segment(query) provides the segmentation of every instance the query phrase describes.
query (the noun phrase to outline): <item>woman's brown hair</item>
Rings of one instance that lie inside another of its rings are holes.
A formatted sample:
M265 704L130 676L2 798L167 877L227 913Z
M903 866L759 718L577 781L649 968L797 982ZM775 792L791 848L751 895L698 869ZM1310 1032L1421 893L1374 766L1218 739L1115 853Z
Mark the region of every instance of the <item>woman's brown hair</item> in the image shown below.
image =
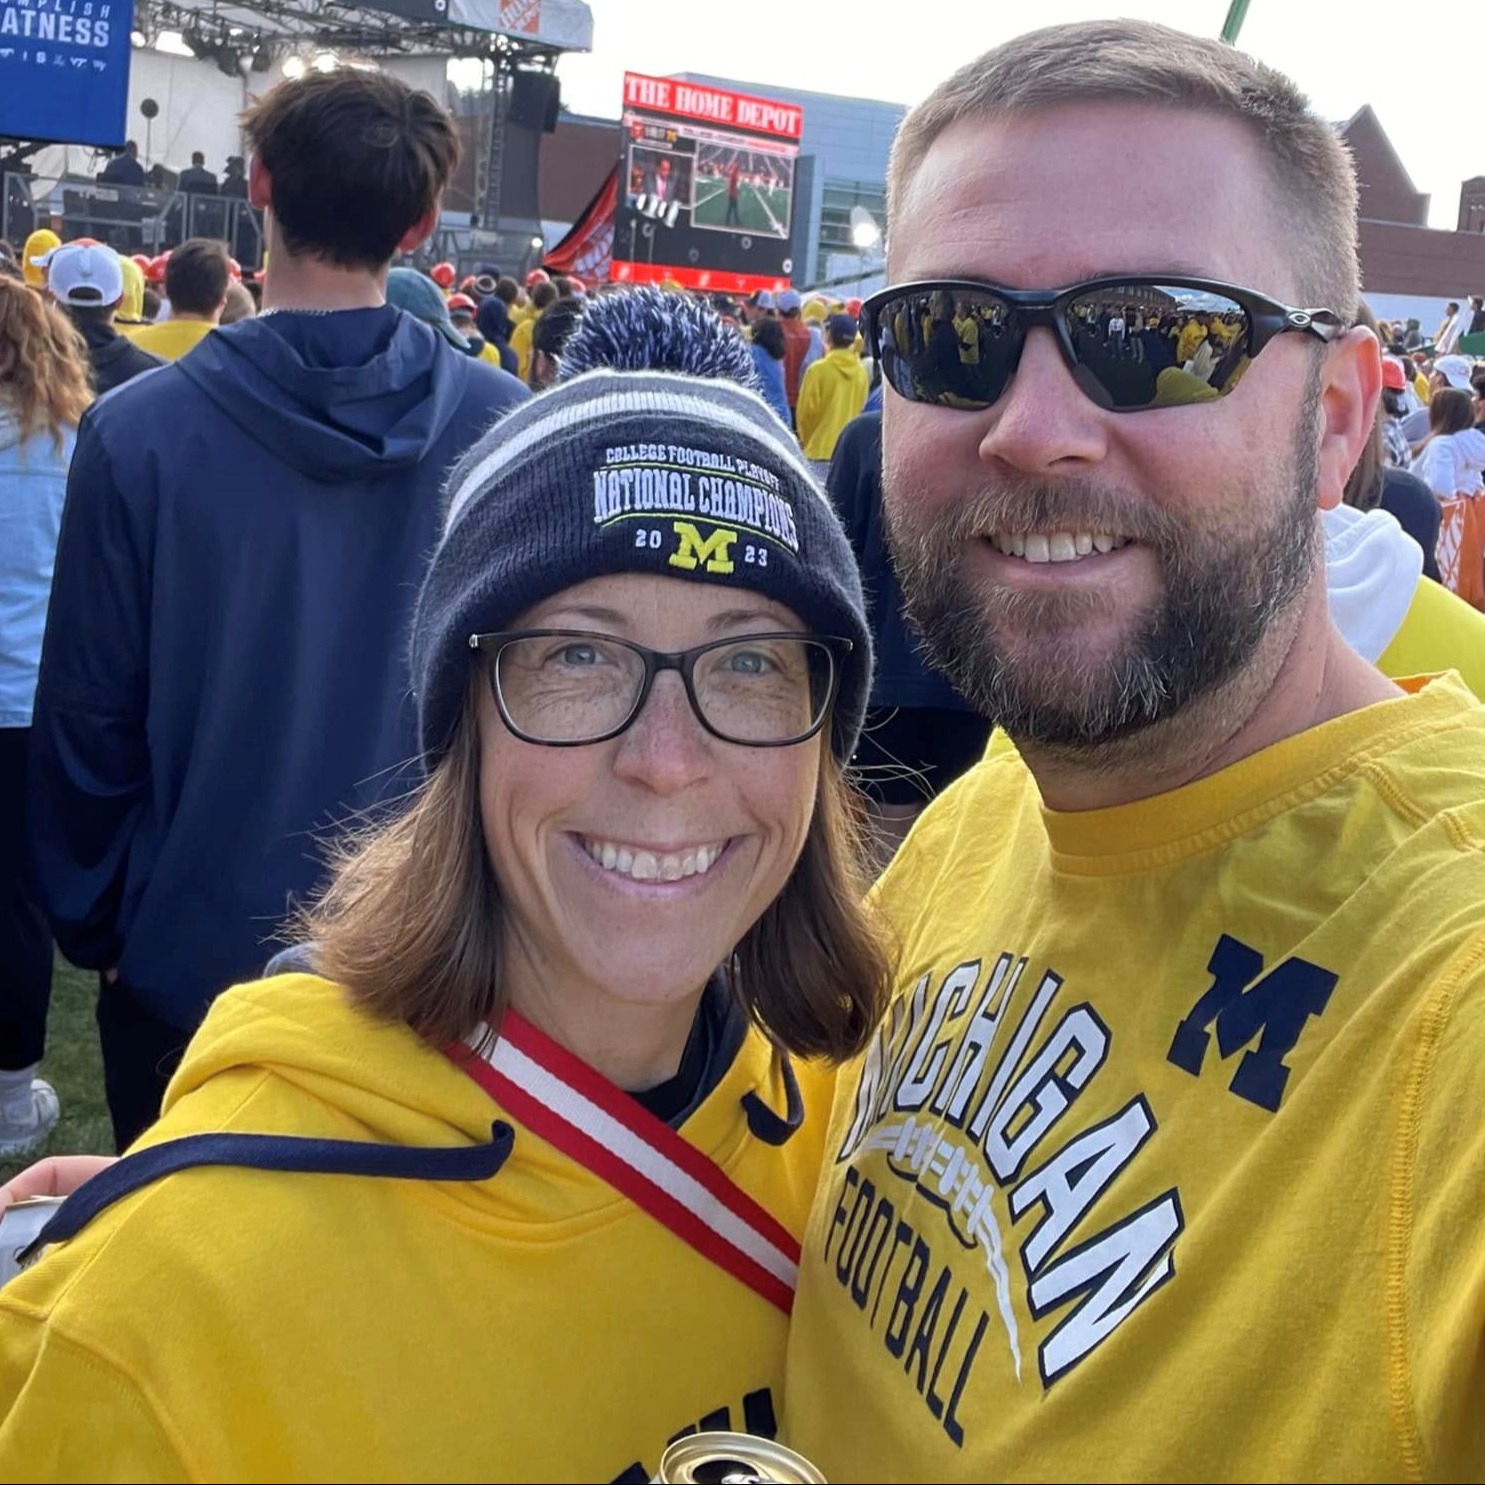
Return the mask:
M404 810L394 819L351 836L333 850L331 883L316 903L301 915L295 929L314 943L315 970L346 987L356 1001L375 1015L405 1022L435 1046L463 1040L483 1022L497 1024L504 1005L501 895L486 854L479 804L479 751L476 686L471 685L452 744ZM854 790L828 750L821 764L814 814L801 856L782 892L738 945L725 971L734 994L761 1029L790 1053L841 1060L863 1049L885 1008L890 991L891 964L878 927L862 903L866 884L863 816Z
M1435 390L1429 405L1430 431L1429 438L1450 435L1468 430L1473 426L1473 407L1471 394L1463 390L1451 388Z
M93 398L85 348L67 316L55 305L22 282L0 276L0 402L14 415L23 439L44 431L50 432L60 453L64 429L75 428Z

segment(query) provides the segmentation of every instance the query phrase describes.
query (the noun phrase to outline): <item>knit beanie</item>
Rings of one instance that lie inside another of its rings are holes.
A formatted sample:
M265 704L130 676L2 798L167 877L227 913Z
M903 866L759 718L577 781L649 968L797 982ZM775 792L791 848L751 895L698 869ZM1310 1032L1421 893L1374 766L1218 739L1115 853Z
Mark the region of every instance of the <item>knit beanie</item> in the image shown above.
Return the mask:
M472 659L471 636L506 629L528 608L586 579L630 572L746 589L788 606L812 633L849 639L832 721L832 748L842 763L852 756L870 690L871 648L858 569L840 523L791 436L757 393L728 381L658 370L617 370L602 365L553 387L508 414L471 449L450 477L444 530L420 593L412 634L412 667L426 768L446 750L461 715Z

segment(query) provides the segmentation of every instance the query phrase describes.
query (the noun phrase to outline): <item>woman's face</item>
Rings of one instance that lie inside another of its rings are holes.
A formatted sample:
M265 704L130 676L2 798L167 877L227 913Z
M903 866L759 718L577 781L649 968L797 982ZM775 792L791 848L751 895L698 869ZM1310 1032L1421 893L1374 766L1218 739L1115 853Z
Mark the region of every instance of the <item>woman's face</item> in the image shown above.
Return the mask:
M542 994L582 992L658 1007L692 998L783 888L798 858L810 827L826 729L803 744L777 748L747 747L722 741L704 730L691 708L679 673L660 672L642 711L625 733L606 742L561 748L523 742L505 726L488 685L480 687L480 798L485 844L505 905L512 975L530 975ZM528 611L512 628L559 628L606 634L675 653L716 639L805 628L790 609L742 590L647 575L615 575L579 583ZM521 985L507 987L520 1003Z

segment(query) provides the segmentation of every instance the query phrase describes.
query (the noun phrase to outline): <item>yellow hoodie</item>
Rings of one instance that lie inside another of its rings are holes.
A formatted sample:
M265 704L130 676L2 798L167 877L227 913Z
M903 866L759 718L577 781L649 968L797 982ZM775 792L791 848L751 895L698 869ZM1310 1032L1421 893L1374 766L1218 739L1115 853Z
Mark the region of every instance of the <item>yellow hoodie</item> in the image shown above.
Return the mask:
M475 1180L398 1179L219 1166L180 1171L117 1200L0 1293L0 1480L602 1480L650 1477L668 1438L697 1424L770 1431L780 1408L786 1316L504 1112L468 1075L402 1025L377 1022L350 1006L340 987L310 975L288 975L235 988L217 1000L169 1090L162 1119L135 1151L210 1131L288 1134L419 1149L418 1160L478 1154L498 1120L514 1128L514 1146L494 1177ZM820 1163L832 1079L820 1069L797 1067L806 1118L780 1147L754 1137L742 1100L753 1093L775 1112L787 1106L786 1063L751 1029L717 1084L679 1128L796 1236L802 1232Z
M120 254L120 265L124 289L115 317L115 327L122 333L129 334L146 326L143 317L143 295L145 286L142 272L132 258Z
M830 460L843 427L862 412L869 390L869 378L864 364L853 348L831 349L824 357L807 368L802 378L796 412L796 424L801 445L806 458L819 461Z

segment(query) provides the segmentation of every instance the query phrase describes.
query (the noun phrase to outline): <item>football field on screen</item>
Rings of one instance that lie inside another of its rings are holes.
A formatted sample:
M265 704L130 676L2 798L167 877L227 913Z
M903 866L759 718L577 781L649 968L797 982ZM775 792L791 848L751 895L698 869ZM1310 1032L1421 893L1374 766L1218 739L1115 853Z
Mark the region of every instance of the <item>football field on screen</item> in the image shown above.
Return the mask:
M781 187L760 188L749 183L740 184L738 199L738 223L727 224L727 186L724 179L702 179L696 185L696 202L692 214L693 224L698 227L731 230L782 238L787 237L790 203L788 189Z

